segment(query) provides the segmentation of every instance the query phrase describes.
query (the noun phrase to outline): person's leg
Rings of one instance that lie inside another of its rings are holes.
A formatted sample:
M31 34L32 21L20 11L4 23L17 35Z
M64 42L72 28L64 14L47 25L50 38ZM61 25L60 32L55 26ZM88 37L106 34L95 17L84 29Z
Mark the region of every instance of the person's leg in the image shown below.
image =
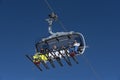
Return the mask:
M75 46L74 49L75 53L78 54L78 46Z

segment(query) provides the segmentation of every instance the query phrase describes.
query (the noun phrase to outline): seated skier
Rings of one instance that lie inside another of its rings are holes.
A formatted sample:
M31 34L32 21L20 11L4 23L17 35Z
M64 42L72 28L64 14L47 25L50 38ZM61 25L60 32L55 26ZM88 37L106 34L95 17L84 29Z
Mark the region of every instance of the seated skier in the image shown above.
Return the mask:
M48 56L47 52L46 54L43 48L41 48L39 56L40 57L42 61L46 62L48 60L47 56Z
M51 53L53 54L54 58L59 59L62 57L59 52L56 45L53 45L53 48Z
M38 56L39 52L35 53L35 55L33 57L33 62L37 65L41 64L40 63L39 54Z
M68 52L72 58L73 56L74 58L75 54L74 47L70 44L68 50Z
M44 53L43 55L43 50L42 48L40 52L36 52L34 56L33 57L33 62L38 65L39 65L41 61L47 62L46 61L48 60L46 56L45 55Z
M78 62L75 56L76 54L74 50L74 47L71 45L69 45L68 51L70 55L71 58L72 56L72 58L76 63L77 65L78 63Z
M78 51L78 49L80 45L81 44L76 41L78 40L75 40L73 44L74 50L76 54L80 53Z
M62 46L60 50L60 53L64 56L66 56L65 50L66 50L65 46Z

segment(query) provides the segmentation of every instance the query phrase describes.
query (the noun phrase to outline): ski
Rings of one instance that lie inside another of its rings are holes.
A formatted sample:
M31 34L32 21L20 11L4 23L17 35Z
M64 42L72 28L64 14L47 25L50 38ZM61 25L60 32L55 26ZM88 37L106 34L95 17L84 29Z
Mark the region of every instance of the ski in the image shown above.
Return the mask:
M37 67L41 72L42 70L39 65L36 65L33 61L29 56L30 55L24 55Z
M52 67L55 68L55 66L52 59L49 60L49 61Z
M75 57L76 56L72 56L72 59L77 63L75 64L79 64L79 63Z
M53 57L54 56L54 57L61 67L63 67L63 65L59 57L56 57L56 55L54 55L50 52L50 55L51 53Z
M71 61L68 61L64 55L59 51L58 51L61 56L62 54L62 56L66 62L69 66L71 66L73 65L69 62Z
M70 60L70 56L66 49L64 49L65 51L65 53L67 57L67 59L71 65L72 67L72 64Z
M39 57L40 61L46 69L49 69L48 65Z
M45 55L53 68L55 68L55 66L52 59L49 57Z

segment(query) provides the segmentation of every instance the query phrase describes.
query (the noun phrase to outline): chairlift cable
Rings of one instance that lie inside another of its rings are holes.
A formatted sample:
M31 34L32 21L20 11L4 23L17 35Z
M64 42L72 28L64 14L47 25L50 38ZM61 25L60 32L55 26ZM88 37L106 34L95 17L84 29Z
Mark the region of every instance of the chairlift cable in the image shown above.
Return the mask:
M93 74L96 76L96 80L103 80L101 78L94 68L86 56L85 58L85 55L82 55L83 58L87 64L90 68Z
M44 0L44 1L46 4L49 10L54 13L55 12L47 0ZM60 19L57 20L60 25L63 29L64 31L68 31L67 30L64 25Z
M44 0L44 1L48 7L51 12L54 12L53 8L52 8L47 0Z
M59 25L60 24L64 31L68 31L65 27L61 20L58 20Z

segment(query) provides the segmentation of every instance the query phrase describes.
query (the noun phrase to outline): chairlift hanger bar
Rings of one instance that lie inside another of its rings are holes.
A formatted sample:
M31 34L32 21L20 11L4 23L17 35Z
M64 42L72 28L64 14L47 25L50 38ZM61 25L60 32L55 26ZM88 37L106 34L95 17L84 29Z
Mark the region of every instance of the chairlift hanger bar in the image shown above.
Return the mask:
M44 0L44 1L46 4L49 10L54 14L55 14L55 12L47 0ZM64 31L68 31L67 30L61 20L57 19L58 22L63 29ZM50 34L54 34L52 31L52 24L51 26L50 24L48 29Z

